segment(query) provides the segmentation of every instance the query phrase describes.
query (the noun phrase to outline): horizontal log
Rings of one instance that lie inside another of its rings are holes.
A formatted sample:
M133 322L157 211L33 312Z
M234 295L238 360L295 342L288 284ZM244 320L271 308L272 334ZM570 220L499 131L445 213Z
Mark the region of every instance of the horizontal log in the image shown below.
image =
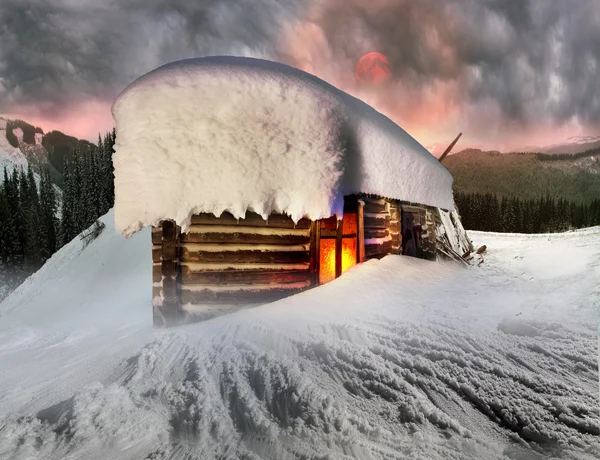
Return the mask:
M375 202L369 201L365 202L364 211L366 213L387 213L388 211L387 205L385 201L382 200L381 202Z
M390 223L390 219L389 215L384 218L368 216L365 213L364 221L365 233L369 229L385 229L389 227Z
M370 203L384 204L387 203L387 199L376 196L370 195L372 196L366 195L360 195L359 197L365 204Z
M193 262L238 263L308 263L310 259L309 251L271 251L267 252L259 250L250 250L228 251L219 252L196 250L191 250L186 246L181 247L181 260L184 262L189 261Z
M154 245L152 248L152 256L153 262L161 262L162 260L162 246L158 246Z
M305 218L301 219L296 225L289 216L281 214L271 214L266 221L260 215L253 212L247 212L245 218L237 219L230 213L223 213L219 218L212 214L204 213L192 216L191 221L192 225L235 225L255 227L293 228L297 228L306 229L310 228L310 220Z
M403 212L407 212L415 214L420 214L425 215L426 209L423 207L411 205L402 205L401 208Z
M202 233L189 233L181 236L181 242L186 243L225 243L260 244L276 244L280 245L291 244L310 244L310 235L278 235L276 234L266 235L236 232L230 233L222 233L204 232Z
M381 229L365 228L364 233L364 234L365 239L382 238L386 238L389 234L389 233L388 229Z
M245 304L250 303L264 303L274 301L304 290L311 285L307 284L290 283L289 287L281 287L277 288L265 287L261 289L246 290L238 289L231 289L231 290L207 288L203 289L187 289L185 285L181 287L181 298L182 304L200 304L223 303Z
M181 263L181 271L189 271L196 272L215 271L238 270L276 270L299 271L309 270L310 266L310 263L301 263L289 264L285 263L279 264L266 263L268 264L254 263L208 263L186 262Z
M370 257L389 254L392 252L392 243L393 242L389 241L382 244L365 245L365 253L366 257Z
M250 285L259 284L281 284L303 282L310 281L311 274L309 270L296 271L280 270L237 270L215 271L201 271L203 272L192 271L187 268L182 267L182 281L184 286L195 283L202 284L224 285L229 284L246 284Z

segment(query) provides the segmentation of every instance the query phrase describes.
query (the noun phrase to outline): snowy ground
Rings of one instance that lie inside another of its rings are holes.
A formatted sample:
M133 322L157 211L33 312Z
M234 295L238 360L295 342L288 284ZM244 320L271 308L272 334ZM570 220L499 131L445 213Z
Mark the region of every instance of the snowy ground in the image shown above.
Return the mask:
M356 267L335 282L283 301L193 325L167 330L154 330L151 325L151 266L150 235L146 230L127 241L114 233L109 213L106 231L85 250L76 240L56 254L43 269L0 304L0 458L87 459L347 459L485 459L600 458L597 308L600 301L600 227L551 237L471 233L475 243L489 246L484 265L478 268L392 256Z

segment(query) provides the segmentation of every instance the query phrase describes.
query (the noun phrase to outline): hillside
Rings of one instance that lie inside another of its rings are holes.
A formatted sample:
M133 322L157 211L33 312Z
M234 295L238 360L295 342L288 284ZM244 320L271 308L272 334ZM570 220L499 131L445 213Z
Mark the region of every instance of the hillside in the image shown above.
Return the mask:
M587 203L600 197L600 149L589 150L575 155L565 155L529 153L518 153L502 154L498 152L486 152L474 149L468 149L445 158L444 164L454 177L454 191L466 193L494 193L505 197L517 196L523 199L532 199L547 195L552 197Z
M52 180L57 186L62 186L62 176L65 158L69 158L74 147L86 149L92 146L90 142L66 135L58 131L54 131L44 134L42 129L34 126L22 120L7 120L0 117L0 172L6 167L11 172L14 167L26 168L29 162L37 175L43 169L49 169ZM2 178L0 174L0 182Z
M354 267L341 279L281 301L196 324L164 330L151 328L151 248L148 229L126 240L114 232L112 211L103 218L107 229L85 249L78 238L60 250L49 262L0 305L0 458L107 459L338 459L591 459L600 457L597 340L594 296L600 264L600 227L553 236L472 233L476 245L488 244L485 263L478 268L392 255Z

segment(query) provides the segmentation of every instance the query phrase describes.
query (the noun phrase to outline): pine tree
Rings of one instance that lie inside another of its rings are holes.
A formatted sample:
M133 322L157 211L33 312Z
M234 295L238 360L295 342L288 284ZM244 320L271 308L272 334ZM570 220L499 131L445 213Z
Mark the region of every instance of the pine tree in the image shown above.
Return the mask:
M49 170L45 170L42 175L40 186L40 198L42 221L42 228L46 235L45 244L41 245L42 258L45 262L57 249L57 227L58 225L56 216L57 210L57 200L55 191L51 179Z
M60 235L61 245L65 245L72 240L77 233L75 228L74 213L74 186L71 174L72 167L65 158L64 166L63 181L63 199L60 226Z
M86 228L86 212L83 197L84 194L82 164L82 154L79 148L76 151L73 157L73 169L71 172L72 194L73 204L73 214L72 214L74 226L76 232L75 237L77 235Z

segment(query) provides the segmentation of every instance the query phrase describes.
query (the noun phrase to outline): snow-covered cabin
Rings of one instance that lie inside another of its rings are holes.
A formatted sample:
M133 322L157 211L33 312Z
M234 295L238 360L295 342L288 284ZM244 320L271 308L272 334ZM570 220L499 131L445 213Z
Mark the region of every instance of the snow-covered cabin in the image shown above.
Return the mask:
M442 255L458 258L472 247L453 208L452 177L440 162L399 126L366 104L314 76L285 65L257 59L230 57L210 57L170 63L141 77L120 93L112 108L117 134L114 157L115 177L115 225L126 237L146 226L152 226L154 275L153 298L155 324L170 324L214 315L241 304L265 303L331 281L356 263L394 253L434 259Z

